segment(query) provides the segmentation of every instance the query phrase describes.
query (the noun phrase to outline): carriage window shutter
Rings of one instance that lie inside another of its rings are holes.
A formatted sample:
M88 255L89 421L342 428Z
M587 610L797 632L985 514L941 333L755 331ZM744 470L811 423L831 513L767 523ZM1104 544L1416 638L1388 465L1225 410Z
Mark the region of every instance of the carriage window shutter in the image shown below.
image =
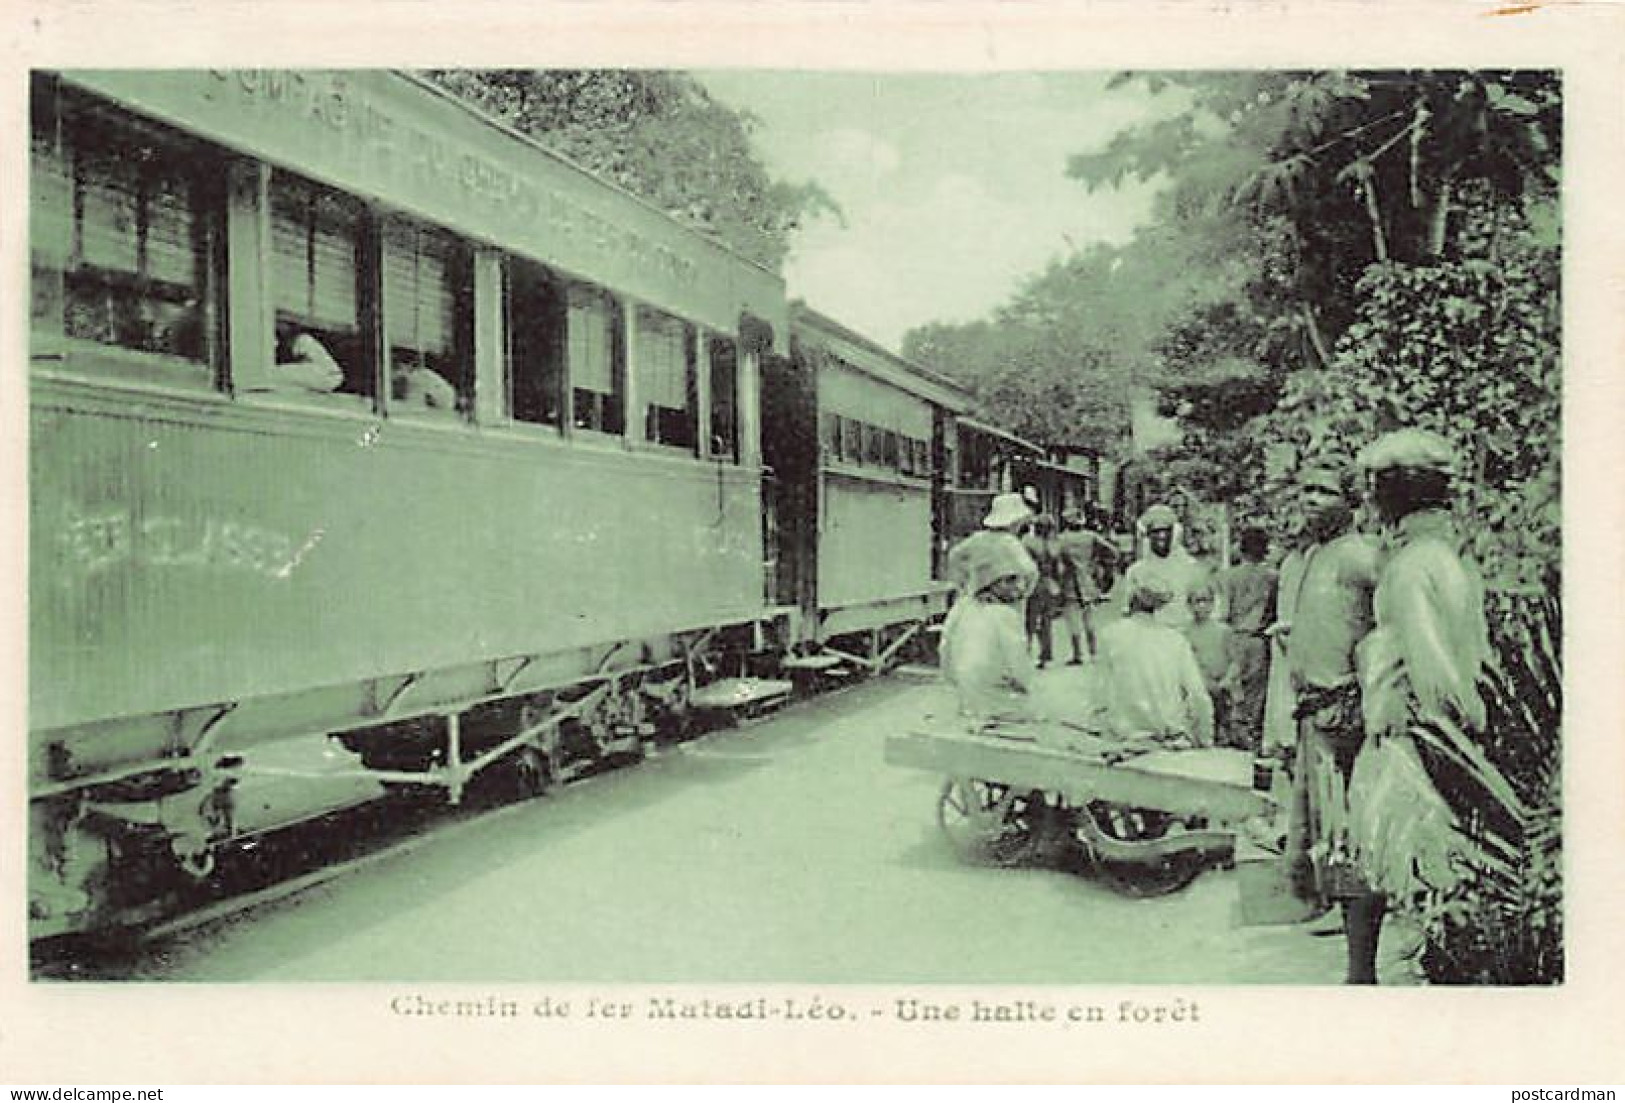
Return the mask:
M688 407L687 364L684 327L679 321L652 314L644 314L640 327L640 341L637 360L644 397L648 404L668 409L682 410Z
M101 151L87 153L78 159L76 184L80 209L78 252L81 262L95 267L134 274L139 270L139 243L138 228L141 184L135 161L131 158L118 158Z
M385 228L384 242L383 306L388 343L392 348L402 346L415 347L420 305L415 235L410 228L390 224Z
M611 334L612 317L606 302L589 294L577 292L571 294L568 312L568 342L569 366L574 387L606 395L614 393Z
M864 460L861 424L853 418L841 417L842 454L844 461L861 464Z
M450 247L442 243L436 243L435 247L420 253L420 301L422 305L422 338L425 348L449 355L452 351L455 328L455 303L451 280Z
M194 237L194 217L189 188L185 182L163 174L151 180L148 191L146 256L147 274L153 280L189 287L197 285L197 244Z
M302 189L279 191L273 204L272 220L274 297L276 310L304 317L311 317L314 309L311 299L309 203L307 195Z
M391 225L385 233L385 269L384 300L389 342L392 347L405 347L435 355L448 354L451 350L454 328L454 295L451 287L448 257L449 247L430 232L416 227Z
M356 293L359 226L355 213L331 197L318 197L312 208L313 227L311 237L311 319L319 324L346 329L356 329L359 312Z

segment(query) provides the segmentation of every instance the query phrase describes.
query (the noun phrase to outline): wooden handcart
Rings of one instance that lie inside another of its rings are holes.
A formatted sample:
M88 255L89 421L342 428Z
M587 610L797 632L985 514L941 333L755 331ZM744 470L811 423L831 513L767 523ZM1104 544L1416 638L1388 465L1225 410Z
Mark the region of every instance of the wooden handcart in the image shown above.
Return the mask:
M1033 725L1006 725L980 731L913 732L888 738L885 761L893 765L923 769L947 775L937 801L938 822L949 844L963 859L1007 865L1024 864L1047 858L1076 862L1116 890L1131 896L1156 896L1184 889L1208 866L1233 860L1237 826L1275 810L1269 796L1251 788L1251 756L1245 751L1221 748L1171 749L1147 740L1120 742L1068 729L1057 737Z

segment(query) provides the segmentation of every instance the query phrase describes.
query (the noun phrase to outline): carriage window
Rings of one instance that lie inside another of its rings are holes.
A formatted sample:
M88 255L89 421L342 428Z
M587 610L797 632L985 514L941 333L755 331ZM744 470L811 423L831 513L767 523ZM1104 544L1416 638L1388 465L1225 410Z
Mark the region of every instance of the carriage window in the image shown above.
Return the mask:
M871 465L878 466L885 466L885 432L876 426L865 423L864 428L864 461Z
M390 408L449 415L467 407L471 398L469 340L464 331L472 310L471 268L464 250L448 235L418 224L390 219L383 231L383 311L390 380Z
M507 305L507 332L509 336L509 388L512 418L518 422L562 426L565 372L566 300L562 289L540 266L515 258L510 262Z
M370 397L375 393L374 376L362 331L361 293L363 214L360 203L314 184L279 174L272 181L273 282L276 317L276 362L271 379L272 389L294 393L339 393Z
M639 311L638 342L636 358L640 395L645 407L645 437L648 441L691 449L695 442L695 430L692 344L689 327L681 321L653 311Z
M737 352L733 339L725 337L713 337L709 343L710 362L711 448L713 456L739 462L737 400Z
M64 97L59 139L47 111L36 112L32 167L34 258L35 270L61 271L60 293L52 275L34 301L35 320L51 328L59 308L65 336L164 357L153 366L197 382L212 383L218 296L214 260L223 221L220 163L206 149L166 129L91 103Z
M841 443L840 454L844 461L851 463L862 463L864 459L862 424L854 419L842 417L841 421Z
M624 431L622 386L623 356L619 334L621 313L613 300L588 288L575 286L568 293L567 330L568 361L572 384L573 422L575 427L618 435Z
M893 430L881 430L881 464L889 469L896 470L900 466L898 441L898 436Z
M824 444L827 459L837 461L841 460L843 450L841 433L843 420L839 415L831 413L823 414Z

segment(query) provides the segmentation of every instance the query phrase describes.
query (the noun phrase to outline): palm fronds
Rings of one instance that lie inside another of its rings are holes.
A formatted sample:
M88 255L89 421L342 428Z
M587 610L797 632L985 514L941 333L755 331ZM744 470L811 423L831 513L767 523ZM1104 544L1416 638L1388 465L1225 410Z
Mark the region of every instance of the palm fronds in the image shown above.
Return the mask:
M1421 909L1428 940L1422 963L1434 983L1545 984L1560 982L1563 972L1561 781L1561 618L1557 600L1546 595L1492 604L1496 656L1480 681L1488 718L1483 732L1470 732L1446 720L1419 725L1411 733L1438 794L1449 803L1472 860L1461 883L1426 900Z

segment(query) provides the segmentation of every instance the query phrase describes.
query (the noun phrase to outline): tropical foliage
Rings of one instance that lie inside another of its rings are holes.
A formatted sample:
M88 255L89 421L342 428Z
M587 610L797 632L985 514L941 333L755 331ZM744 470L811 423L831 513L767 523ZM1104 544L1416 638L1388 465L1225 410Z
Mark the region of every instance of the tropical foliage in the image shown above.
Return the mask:
M1308 459L1348 458L1375 433L1398 424L1422 424L1460 444L1480 557L1497 583L1528 584L1555 576L1559 403L1558 237L1556 207L1561 130L1561 86L1552 72L1431 72L1203 74L1140 78L1152 90L1178 85L1190 106L1153 127L1124 132L1100 153L1073 159L1070 172L1088 186L1111 185L1127 177L1167 179L1155 232L1141 237L1153 265L1208 277L1206 294L1185 296L1162 307L1164 323L1147 350L1165 406L1186 428L1185 441L1168 459L1209 457L1210 493L1254 514L1276 512L1288 474Z
M1560 682L1560 279L1561 85L1556 73L1411 71L1144 75L1118 79L1180 105L1157 123L1122 132L1102 150L1073 158L1068 172L1088 188L1109 187L1130 179L1162 183L1153 219L1126 247L1083 254L1036 277L992 321L913 334L920 357L968 344L960 369L980 387L986 416L1042 438L1072 441L1074 410L1105 411L1099 397L1153 390L1161 413L1177 420L1182 438L1139 459L1153 492L1178 502L1213 501L1288 535L1294 472L1311 462L1346 463L1379 432L1406 424L1432 429L1453 442L1462 458L1460 512L1494 597L1499 656L1485 684L1492 711L1488 731L1422 730L1417 738L1478 853L1490 855L1461 891L1425 903L1428 975L1440 982L1547 983L1561 977ZM1123 436L1096 432L1094 438L1122 447Z
M1469 733L1447 722L1418 728L1415 736L1441 792L1450 801L1472 849L1482 856L1464 889L1423 900L1419 910L1426 937L1422 965L1433 983L1528 985L1558 983L1564 978L1561 801L1561 615L1555 598L1543 598L1494 609L1497 657L1481 683L1489 715L1484 732Z

